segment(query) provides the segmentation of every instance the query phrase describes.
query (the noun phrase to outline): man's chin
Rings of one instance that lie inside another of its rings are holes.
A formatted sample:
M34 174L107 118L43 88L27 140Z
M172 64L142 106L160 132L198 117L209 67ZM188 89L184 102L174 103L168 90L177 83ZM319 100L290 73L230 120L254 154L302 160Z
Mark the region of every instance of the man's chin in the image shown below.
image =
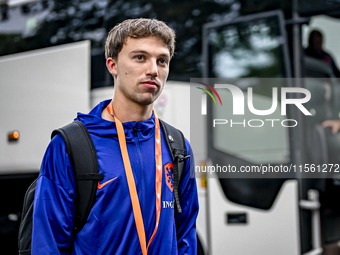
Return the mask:
M151 94L147 94L149 95L142 95L144 96L138 99L138 103L142 105L148 105L153 104L156 99L157 99L159 95L155 96L157 95Z
M142 99L138 99L137 102L138 104L147 106L153 104L153 102L156 100L153 98L144 98Z

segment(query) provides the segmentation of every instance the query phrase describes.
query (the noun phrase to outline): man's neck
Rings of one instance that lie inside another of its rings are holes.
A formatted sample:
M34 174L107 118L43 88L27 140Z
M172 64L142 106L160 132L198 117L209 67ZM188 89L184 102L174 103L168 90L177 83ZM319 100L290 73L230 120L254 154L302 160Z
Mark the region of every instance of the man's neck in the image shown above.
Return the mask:
M138 122L139 121L143 121L149 119L152 115L153 104L149 105L141 105L134 103L125 101L121 102L117 99L113 98L112 103L113 110L115 117L119 119L122 123L134 121ZM113 117L112 117L105 107L102 112L102 118L109 121L114 121Z

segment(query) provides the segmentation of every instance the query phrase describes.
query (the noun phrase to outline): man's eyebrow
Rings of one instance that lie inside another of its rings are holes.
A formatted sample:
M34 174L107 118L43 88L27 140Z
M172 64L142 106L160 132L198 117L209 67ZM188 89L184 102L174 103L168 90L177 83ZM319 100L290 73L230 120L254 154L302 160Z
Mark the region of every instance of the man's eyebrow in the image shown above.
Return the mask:
M129 53L131 54L143 54L150 55L150 53L146 51L142 50L134 50ZM165 53L162 53L158 56L170 58L170 55Z
M142 50L134 50L129 53L134 54L139 53L146 54L150 54L146 51Z

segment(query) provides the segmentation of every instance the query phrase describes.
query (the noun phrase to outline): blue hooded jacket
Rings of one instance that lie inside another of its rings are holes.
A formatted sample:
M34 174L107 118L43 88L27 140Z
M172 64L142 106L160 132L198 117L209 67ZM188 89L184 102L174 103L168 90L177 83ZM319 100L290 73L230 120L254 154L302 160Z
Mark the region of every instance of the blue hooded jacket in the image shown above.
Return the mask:
M73 172L63 139L60 135L55 136L50 143L43 159L35 193L33 217L32 246L32 254L142 254L135 223L129 191L122 158L119 146L116 127L114 122L107 121L101 118L102 111L110 101L99 103L89 114L78 114L77 120L82 121L86 126L90 134L96 149L99 163L99 172L104 174L104 179L99 184L96 195L96 200L85 225L75 238L72 234L74 214L75 182ZM183 254L196 255L196 219L198 211L198 202L196 182L194 176L194 165L189 162L194 162L189 143L186 139L187 155L191 154L190 159L186 160L185 167L179 187L180 202L183 210L182 214L175 213L174 204L172 172L172 161L162 130L161 139L163 174L161 201L162 205L158 230L148 250L148 255L157 254L168 255ZM156 223L155 175L154 116L145 121L123 123L129 156L139 198L144 225L147 243L152 235Z

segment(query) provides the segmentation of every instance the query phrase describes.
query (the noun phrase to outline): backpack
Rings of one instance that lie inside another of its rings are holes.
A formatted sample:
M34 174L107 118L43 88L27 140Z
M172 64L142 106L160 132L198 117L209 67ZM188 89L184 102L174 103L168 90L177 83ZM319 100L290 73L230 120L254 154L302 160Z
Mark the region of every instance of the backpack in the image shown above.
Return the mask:
M99 181L103 179L103 174L99 172L98 159L94 145L87 129L83 123L79 121L75 121L67 125L52 132L51 139L58 133L63 137L75 176L76 188L75 213L74 230L74 234L80 231L85 224L95 201L98 180ZM186 156L186 146L184 137L182 132L163 121L159 120L173 161L174 189L174 197L176 206L178 213L183 213L180 205L178 188L184 168L184 161L191 156ZM32 221L33 212L34 196L37 179L28 187L24 199L23 209L18 238L19 251L19 255L27 255L31 254Z

